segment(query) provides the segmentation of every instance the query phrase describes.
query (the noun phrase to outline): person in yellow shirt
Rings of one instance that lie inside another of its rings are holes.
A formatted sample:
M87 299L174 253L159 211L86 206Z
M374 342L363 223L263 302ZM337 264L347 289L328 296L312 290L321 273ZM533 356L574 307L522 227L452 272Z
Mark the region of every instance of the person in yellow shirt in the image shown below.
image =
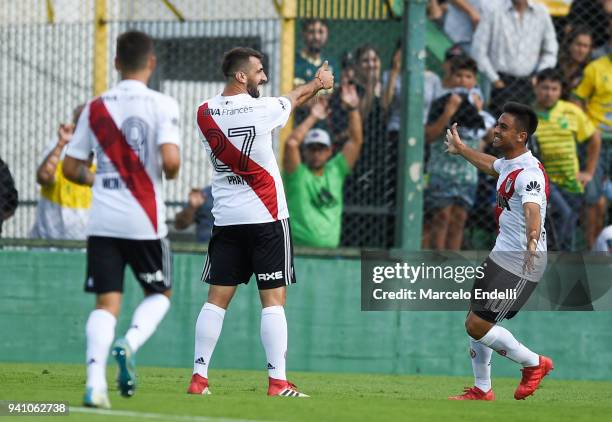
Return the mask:
M549 177L551 190L550 199L552 215L551 221L556 249L567 251L574 249L575 230L584 196L584 186L591 181L595 173L600 152L601 139L599 133L584 112L576 105L560 99L562 92L562 74L559 70L550 68L540 71L537 75L535 89L536 102L534 108L538 117L538 127L533 138L532 152L538 157L544 166ZM584 170L580 171L577 149L577 145L586 143L587 157Z
M609 183L610 175L610 168L612 164L612 52L590 63L585 69L583 79L574 92L578 104L582 106L595 126L601 131L603 140L600 167L593 180L586 188L585 198L587 203L587 229L586 236L589 249L593 246L597 234L603 229L607 206L607 201L604 195L604 183ZM608 45L612 45L611 40Z
M69 181L63 176L62 167L65 150L72 137L76 123L84 107L84 103L74 109L72 123L60 124L57 139L52 140L46 147L43 153L43 159L36 172L37 183L41 186L41 195L37 206L35 222L30 233L32 238L82 240L86 239L85 230L88 220L92 197L91 187L83 185L79 185ZM93 163L89 167L94 168Z

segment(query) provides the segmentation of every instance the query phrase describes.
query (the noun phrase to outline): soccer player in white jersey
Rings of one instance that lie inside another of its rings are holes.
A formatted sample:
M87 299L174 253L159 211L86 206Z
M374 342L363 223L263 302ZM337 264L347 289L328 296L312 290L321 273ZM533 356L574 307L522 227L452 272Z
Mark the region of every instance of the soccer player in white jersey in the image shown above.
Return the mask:
M536 354L518 341L510 331L498 325L503 319L513 318L526 302L544 272L546 264L546 239L544 225L549 189L548 178L543 166L528 149L526 144L537 128L538 120L533 110L526 105L509 102L504 107L495 127L493 145L504 155L501 159L469 148L460 140L455 123L447 132L448 153L460 155L483 172L498 178L496 217L498 221L499 231L494 248L484 264L484 276L475 280L470 308L465 323L470 342L470 352L475 380L475 386L465 389L464 394L449 398L455 400L494 400L490 374L491 357L493 350L522 366L522 379L514 394L515 400L523 399L534 393L541 381L554 367L550 358ZM477 299L475 293L477 289L487 292L511 290L513 294L504 299L487 300Z
M127 398L134 393L135 381L134 354L154 332L168 310L172 276L171 258L166 236L165 211L162 190L162 171L168 180L177 177L180 164L179 112L177 102L172 98L150 89L146 85L154 69L156 61L151 37L141 32L131 31L118 36L115 65L122 79L117 86L90 101L81 115L75 132L67 150L63 170L68 179L77 183L93 186L93 201L87 231L87 274L85 290L96 294L96 306L86 322L87 349L86 353L87 377L84 405L110 408L107 392L106 361L114 336L116 322L120 309L125 267L127 263L143 289L145 297L135 310L130 327L124 337L115 342L113 353L119 366L118 385L121 394ZM95 175L88 170L87 160L91 151L95 151L97 166Z
M259 86L268 81L262 65L263 55L254 49L237 47L224 54L222 70L227 82L222 93L203 102L197 110L197 122L203 143L214 167L212 189L214 199L213 214L215 220L201 279L210 284L207 301L203 306L196 322L194 371L187 393L194 394L209 394L208 371L211 357L221 331L225 312L239 284L247 283L254 272L262 305L261 324L261 338L266 354L269 379L268 396L308 397L287 380L285 369L287 345L287 324L284 311L287 284L295 283L292 247L288 211L282 181L272 145L272 131L285 125L293 109L310 99L320 90L333 88L333 76L325 61L312 80L282 97L260 97Z

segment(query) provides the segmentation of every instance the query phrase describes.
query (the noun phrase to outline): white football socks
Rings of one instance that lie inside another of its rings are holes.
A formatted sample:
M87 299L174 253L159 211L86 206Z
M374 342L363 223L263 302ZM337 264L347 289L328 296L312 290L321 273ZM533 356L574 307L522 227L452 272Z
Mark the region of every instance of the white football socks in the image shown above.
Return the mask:
M261 326L261 338L267 359L269 377L281 380L286 380L286 355L288 338L286 317L282 306L271 306L262 309Z
M213 304L207 302L203 306L200 312L196 323L195 332L195 353L193 374L198 374L204 378L208 378L208 369L211 357L221 332L225 313L225 309L219 307Z
M515 338L510 331L498 325L494 325L487 333L487 334L477 341L491 348L500 354L520 364L524 367L536 366L539 365L539 355L533 352L520 343Z
M106 370L106 364L109 351L113 341L116 322L115 316L109 312L103 309L96 309L90 313L89 317L86 324L86 336L87 342L86 353L87 375L86 386L98 391L107 391Z
M484 392L488 392L491 388L491 359L493 350L480 342L470 337L470 353L473 371L475 380L474 385Z
M170 306L170 302L169 298L162 294L153 294L144 298L135 311L132 318L131 325L125 336L125 338L133 352L136 352L149 338L155 331L157 327L167 312Z

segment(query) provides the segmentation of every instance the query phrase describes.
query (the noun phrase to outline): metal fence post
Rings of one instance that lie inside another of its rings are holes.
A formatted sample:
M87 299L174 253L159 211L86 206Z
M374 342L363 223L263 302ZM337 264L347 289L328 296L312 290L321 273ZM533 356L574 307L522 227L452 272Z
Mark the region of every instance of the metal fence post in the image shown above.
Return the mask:
M293 90L295 53L295 26L297 14L297 0L284 0L280 8L281 16L281 52L280 93L283 94ZM287 123L280 132L278 161L282 163L284 152L285 141L293 129L293 117L290 117Z
M426 0L404 0L403 26L402 89L402 116L400 133L399 158L398 199L396 231L397 246L403 250L419 250L421 245L423 208L423 174L424 152L423 109L423 94L425 51Z
M107 0L95 0L94 19L94 46L93 71L94 95L99 95L107 89L108 81L108 56L109 52L108 45L108 27L107 4Z

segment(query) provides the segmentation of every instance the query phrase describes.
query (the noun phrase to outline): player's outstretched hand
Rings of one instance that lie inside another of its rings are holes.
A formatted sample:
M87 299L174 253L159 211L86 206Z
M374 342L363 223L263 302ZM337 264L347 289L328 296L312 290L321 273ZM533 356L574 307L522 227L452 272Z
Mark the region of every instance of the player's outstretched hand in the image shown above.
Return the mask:
M447 152L454 155L459 154L461 149L465 147L465 145L460 138L457 129L457 123L454 123L450 129L447 129L445 144L447 148Z
M333 88L334 80L333 73L329 70L328 61L326 60L323 64L317 71L315 76L322 84L322 89L329 89Z
M69 143L71 139L74 132L75 126L75 125L71 123L66 123L68 124L60 124L58 131L58 141L62 147L68 143Z

